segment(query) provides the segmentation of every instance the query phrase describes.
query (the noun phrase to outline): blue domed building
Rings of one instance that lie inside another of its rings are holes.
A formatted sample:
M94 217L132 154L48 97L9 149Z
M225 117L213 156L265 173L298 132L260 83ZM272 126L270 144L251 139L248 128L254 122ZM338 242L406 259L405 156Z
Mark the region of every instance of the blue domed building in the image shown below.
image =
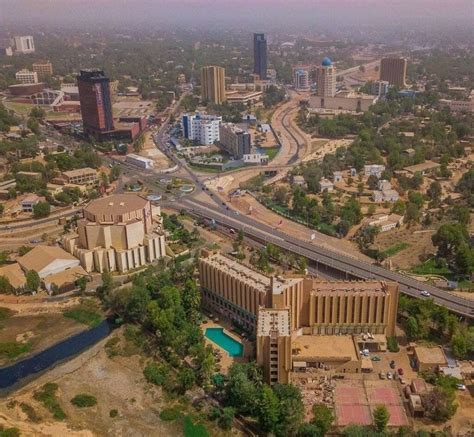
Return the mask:
M332 66L332 61L329 57L325 57L322 61L321 65L324 66Z

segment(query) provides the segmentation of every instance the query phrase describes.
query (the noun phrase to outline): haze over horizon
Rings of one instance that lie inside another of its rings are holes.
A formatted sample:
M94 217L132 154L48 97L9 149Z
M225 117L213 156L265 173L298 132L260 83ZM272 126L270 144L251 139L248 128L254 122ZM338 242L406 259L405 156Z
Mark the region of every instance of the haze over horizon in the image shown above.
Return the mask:
M474 15L474 3L469 0L381 0L295 0L289 1L277 0L89 0L0 0L0 23L4 25L47 25L80 27L129 25L138 26L142 25L183 28L197 28L212 30L223 28L256 28L264 30L280 29L284 26L287 30L319 27L324 31L343 26L357 27L370 26L414 26L431 28L472 24Z

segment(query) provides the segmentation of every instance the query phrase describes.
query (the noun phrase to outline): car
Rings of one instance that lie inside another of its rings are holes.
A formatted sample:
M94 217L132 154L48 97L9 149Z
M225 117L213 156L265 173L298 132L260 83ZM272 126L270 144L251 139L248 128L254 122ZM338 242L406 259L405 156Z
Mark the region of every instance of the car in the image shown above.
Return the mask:
M381 378L379 379L385 380L386 378L386 376L384 372L380 372L379 377Z
M392 360L389 365L390 365L390 368L395 369L395 362L396 361Z
M467 385L463 384L460 383L456 385L456 388L459 390L465 391L466 390L466 386Z
M381 361L381 358L377 356L374 356L370 359L375 362Z
M402 368L400 368L398 369L398 373L400 376L404 375L404 372Z
M406 382L404 378L400 377L400 379L399 380L402 385L406 384Z
M389 371L388 370L386 377L387 375L387 379L392 380L393 378L393 376L391 372Z
M430 293L428 291L424 290L423 289L420 293L421 296L426 297L430 297Z

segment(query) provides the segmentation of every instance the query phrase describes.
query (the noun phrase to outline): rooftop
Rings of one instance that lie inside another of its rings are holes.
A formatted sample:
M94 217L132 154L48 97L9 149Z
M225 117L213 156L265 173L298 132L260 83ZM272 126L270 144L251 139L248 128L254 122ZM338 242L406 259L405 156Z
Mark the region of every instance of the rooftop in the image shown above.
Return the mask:
M387 284L383 281L334 281L320 280L314 277L312 285L311 293L326 292L358 292L368 292L372 293L379 292L387 292L388 290Z
M298 337L292 342L293 358L298 361L304 361L304 357L321 357L322 359L349 360L354 361L358 359L358 355L355 343L352 337L347 335L346 336L342 335L338 336L332 335L319 335L315 336L309 335L303 335Z
M127 213L145 208L148 202L145 198L135 194L116 194L110 196L93 200L89 205L84 208L84 211L96 216L111 215L122 215Z
M425 161L427 162L406 167L404 169L410 172L411 173L421 172L427 170L438 168L441 164L431 161Z
M24 274L19 264L17 263L10 264L0 267L0 276L3 276L7 278L11 286L18 288L26 285L26 279Z
M73 283L79 278L83 276L88 276L88 273L80 266L76 266L58 273L47 276L44 280L46 284L55 284L60 287L67 284Z
M290 318L289 309L281 309L277 310L267 309L260 309L258 316L257 336L268 336L272 334L272 333L276 333L280 336L290 336Z
M74 177L81 176L85 174L89 174L93 173L95 174L98 172L94 169L90 168L87 167L85 168L76 169L72 170L63 172L64 175L68 177Z
M18 262L24 270L34 270L38 272L50 264L58 260L78 260L74 256L57 246L36 246L26 254L18 259Z
M446 365L447 363L446 357L443 350L441 346L435 347L415 346L414 349L415 354L419 362L423 364Z

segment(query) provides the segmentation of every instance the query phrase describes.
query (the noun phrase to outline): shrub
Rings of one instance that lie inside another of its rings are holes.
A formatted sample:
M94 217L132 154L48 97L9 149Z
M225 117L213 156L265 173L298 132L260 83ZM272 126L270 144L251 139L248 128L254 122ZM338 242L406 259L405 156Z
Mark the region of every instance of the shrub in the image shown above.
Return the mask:
M91 407L96 405L97 404L97 400L94 396L86 394L77 394L72 400L71 398L71 403L77 407L82 408Z
M58 420L64 420L66 417L66 415L59 404L56 398L56 392L58 389L58 385L54 383L47 383L42 386L42 388L34 393L34 399L39 401L52 413L54 418Z
M113 409L109 411L109 417L113 418L117 417L119 413L117 409Z
M149 382L160 386L164 384L168 378L169 374L169 367L164 364L158 364L154 362L150 362L145 368L143 372L146 380Z
M387 337L387 347L390 352L399 352L399 348L397 340L395 336L389 336L391 337Z
M42 420L41 419L36 412L33 407L26 403L22 402L20 405L21 410L27 415L28 419L29 420L33 422L39 422Z
M178 407L170 407L172 408L167 408L161 411L160 415L160 419L164 420L165 421L174 421L181 417L181 413Z

